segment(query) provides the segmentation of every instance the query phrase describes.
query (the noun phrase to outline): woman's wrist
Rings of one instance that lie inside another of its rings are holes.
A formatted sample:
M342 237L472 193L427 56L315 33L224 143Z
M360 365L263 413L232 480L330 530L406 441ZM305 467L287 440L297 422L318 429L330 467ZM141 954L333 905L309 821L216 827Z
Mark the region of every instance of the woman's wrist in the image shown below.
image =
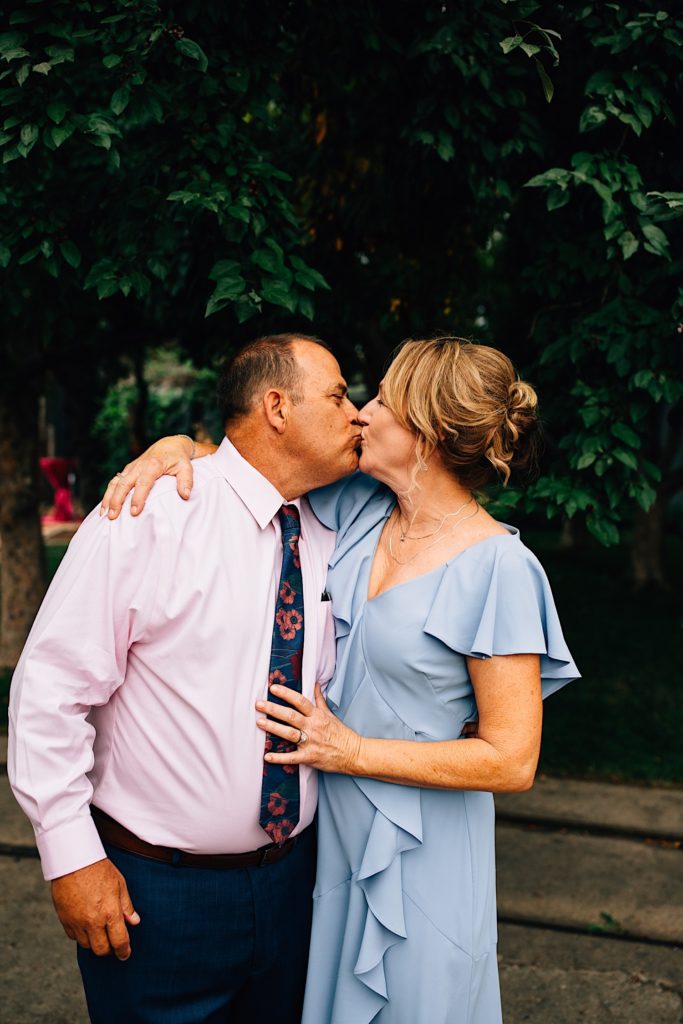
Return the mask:
M360 776L366 774L364 770L364 754L365 738L353 730L349 730L349 735L346 755L344 759L344 766L342 770L343 774L356 775Z

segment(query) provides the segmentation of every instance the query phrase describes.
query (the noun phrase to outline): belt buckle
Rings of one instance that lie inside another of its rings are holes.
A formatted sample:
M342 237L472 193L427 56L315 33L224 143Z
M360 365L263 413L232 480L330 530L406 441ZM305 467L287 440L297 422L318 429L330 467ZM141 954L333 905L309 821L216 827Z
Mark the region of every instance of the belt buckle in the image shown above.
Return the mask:
M276 843L272 843L262 848L259 862L257 866L261 867L269 863L271 858L271 854L280 849Z

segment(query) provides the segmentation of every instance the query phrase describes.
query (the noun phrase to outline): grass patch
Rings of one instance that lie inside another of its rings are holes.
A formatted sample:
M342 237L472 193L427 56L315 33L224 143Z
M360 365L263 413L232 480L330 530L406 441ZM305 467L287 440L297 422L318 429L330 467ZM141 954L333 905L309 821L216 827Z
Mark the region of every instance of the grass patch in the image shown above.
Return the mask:
M555 533L525 531L522 538L539 556L550 577L567 642L584 677L553 696L545 706L544 734L540 770L551 774L607 780L683 784L683 681L676 670L678 650L683 639L683 617L674 592L633 594L628 577L628 552L623 548L606 549L589 547L570 551L559 550ZM667 549L667 563L670 579L680 579L683 574L683 539L670 538ZM0 676L0 714L6 719L9 675ZM53 574L66 547L47 548L49 570Z

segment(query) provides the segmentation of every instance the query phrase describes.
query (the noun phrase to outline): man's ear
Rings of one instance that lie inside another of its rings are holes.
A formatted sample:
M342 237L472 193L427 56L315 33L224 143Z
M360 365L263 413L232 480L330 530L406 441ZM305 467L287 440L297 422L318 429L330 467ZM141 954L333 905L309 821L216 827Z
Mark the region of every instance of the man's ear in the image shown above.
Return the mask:
M264 412L269 425L275 429L280 434L284 433L289 415L290 411L290 402L285 392L272 388L265 393L262 400Z

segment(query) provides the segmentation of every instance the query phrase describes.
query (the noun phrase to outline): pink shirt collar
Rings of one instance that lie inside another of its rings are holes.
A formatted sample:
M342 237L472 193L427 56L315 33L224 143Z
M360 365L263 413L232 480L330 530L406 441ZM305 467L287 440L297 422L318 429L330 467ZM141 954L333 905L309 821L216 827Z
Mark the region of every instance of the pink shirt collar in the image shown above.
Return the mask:
M283 504L296 504L299 508L300 498L287 502L271 482L266 478L245 459L226 436L217 450L210 458L218 470L225 478L262 529L266 528L272 521Z

